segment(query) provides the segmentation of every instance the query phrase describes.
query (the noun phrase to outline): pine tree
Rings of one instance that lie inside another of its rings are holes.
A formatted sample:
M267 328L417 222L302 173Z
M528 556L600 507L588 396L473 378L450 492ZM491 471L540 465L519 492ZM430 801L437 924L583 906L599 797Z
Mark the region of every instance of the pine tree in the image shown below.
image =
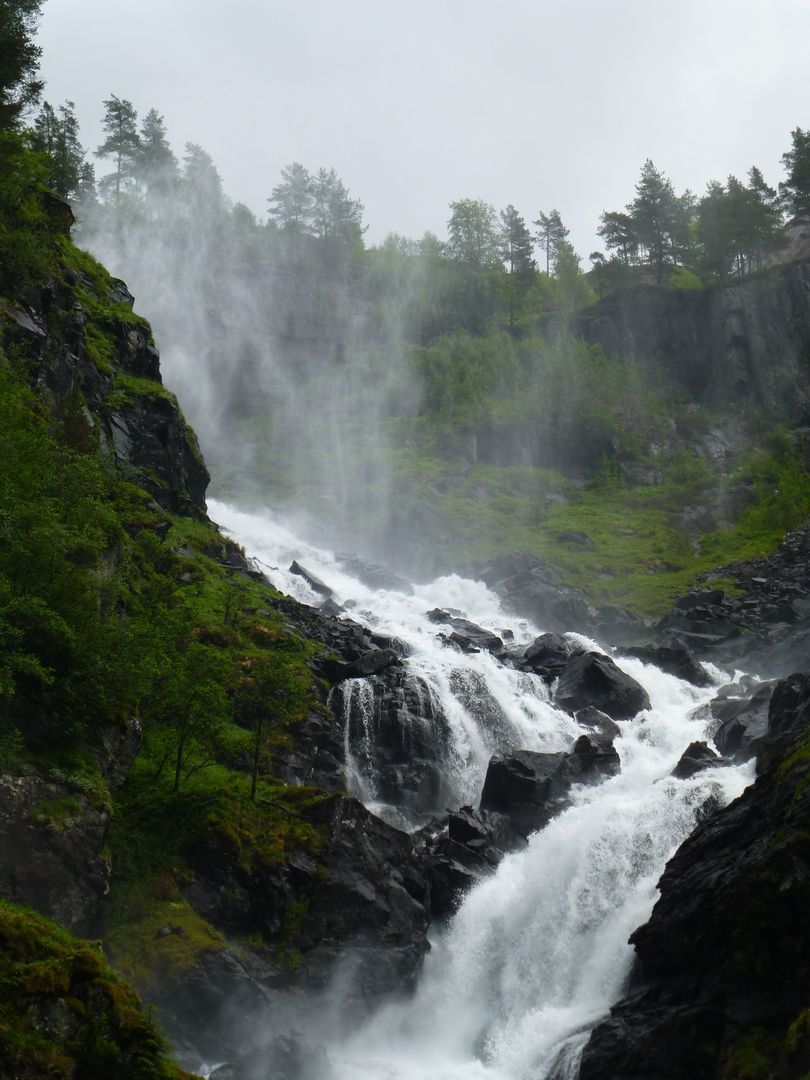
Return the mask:
M146 115L141 124L135 166L135 171L138 178L150 190L169 190L178 178L178 165L177 160L168 142L164 119L153 107Z
M533 256L533 240L524 220L511 203L500 213L499 254L506 267L508 273L506 285L510 329L514 327L516 318L535 277L536 265Z
M782 157L782 162L788 174L786 180L779 184L779 190L784 202L787 213L796 220L810 220L810 129L805 131L798 127L791 132L792 146Z
M0 132L15 128L22 112L38 100L43 84L36 76L41 49L32 40L42 0L0 0Z
M187 193L186 201L191 211L192 219L204 216L209 218L213 215L214 221L224 213L225 203L221 179L210 155L197 144L186 142L184 160L183 183Z
M79 124L74 112L75 106L71 100L59 107L58 114L46 100L35 120L31 136L31 146L49 158L48 185L65 199L73 196L79 185L85 152L79 141Z
M107 137L94 153L98 158L115 157L115 171L110 176L103 178L100 185L105 192L114 191L116 199L120 197L121 191L128 181L134 178L136 172L140 141L136 125L137 121L137 113L131 102L113 95L104 101L105 113L103 121L103 129Z
M633 222L633 228L641 246L647 250L650 264L656 266L658 283L662 281L664 263L674 258L676 248L673 239L673 230L676 225L677 202L672 185L668 178L656 168L651 160L647 159L642 167L640 179L636 186L636 197L627 208Z
M300 163L293 162L284 167L281 172L282 181L273 188L270 199L270 217L283 231L296 235L311 235L313 227L312 217L314 202L314 181L308 170Z
M555 252L559 245L566 240L569 231L563 224L559 213L555 208L547 215L541 211L539 217L533 222L538 228L536 238L539 245L546 255L546 274L549 274L555 258Z
M597 230L598 235L603 239L607 248L616 251L619 259L627 266L638 258L639 240L636 234L631 214L620 212L603 212L600 216L600 225Z
M310 209L311 227L314 234L320 238L352 243L358 241L363 231L362 218L363 207L361 201L352 199L347 189L333 169L320 168L311 183L312 204Z

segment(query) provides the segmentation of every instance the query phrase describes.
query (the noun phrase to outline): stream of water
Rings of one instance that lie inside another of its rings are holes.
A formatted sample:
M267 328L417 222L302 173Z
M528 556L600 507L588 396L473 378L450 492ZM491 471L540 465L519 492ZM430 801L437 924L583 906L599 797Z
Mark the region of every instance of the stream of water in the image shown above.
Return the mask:
M714 696L716 686L700 689L639 661L621 658L617 663L647 689L652 707L622 725L617 745L622 772L598 785L574 788L572 806L531 838L525 849L505 857L494 873L469 893L447 928L436 936L414 997L390 1005L329 1046L329 1057L337 1080L574 1080L588 1031L620 996L633 958L627 937L649 917L664 864L691 831L701 807L711 795L723 804L736 797L752 779L752 766L712 768L683 781L671 777L672 769L689 743L707 736L698 706ZM302 579L287 570L294 558L328 583L356 620L406 643L411 654L405 662L445 717L448 734L442 762L444 807L476 805L490 756L516 749L568 751L581 729L552 705L542 680L502 665L486 652L463 654L443 644L425 613L435 607L456 609L490 631L512 630L516 645L528 645L543 629L503 612L497 597L482 584L450 574L406 593L371 589L343 571L335 555L305 543L276 522L211 501L209 513L254 555L274 585L307 604L323 602ZM363 736L347 741L347 783L352 793L389 820L402 820L401 808L378 799L375 774L373 700L363 679L355 682L348 697ZM717 683L727 681L726 674L713 670Z

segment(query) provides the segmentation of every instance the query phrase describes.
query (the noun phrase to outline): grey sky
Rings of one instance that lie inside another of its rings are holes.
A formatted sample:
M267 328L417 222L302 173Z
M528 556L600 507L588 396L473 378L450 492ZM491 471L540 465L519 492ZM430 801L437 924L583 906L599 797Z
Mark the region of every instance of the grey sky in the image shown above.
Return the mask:
M686 186L701 194L709 180L744 174L756 163L773 185L782 177L780 155L790 146L790 129L810 126L810 0L399 0L46 0L40 32L48 101L75 100L86 147L99 144L102 100L111 93L133 100L141 115L154 105L164 114L175 151L187 141L199 142L214 157L229 195L262 215L282 165L295 160L312 168L333 165L354 196L363 200L372 243L392 230L418 238L427 228L444 235L450 200L481 197L501 209L511 201L528 220L556 206L571 229L571 239L587 262L601 210L619 209L631 198L640 167L647 156L669 175L679 193Z

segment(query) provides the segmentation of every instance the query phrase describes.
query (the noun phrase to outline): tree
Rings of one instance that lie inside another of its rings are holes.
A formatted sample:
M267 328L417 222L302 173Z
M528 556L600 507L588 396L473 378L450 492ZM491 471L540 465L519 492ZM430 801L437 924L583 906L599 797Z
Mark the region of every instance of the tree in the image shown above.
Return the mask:
M450 204L451 216L448 222L448 241L446 250L450 257L473 268L481 268L495 265L498 260L498 239L495 224L495 211L491 205L481 200L471 199L461 199Z
M312 176L302 164L294 162L281 169L282 181L273 188L270 199L270 217L282 230L295 235L306 235L312 232L312 214L314 202L314 184Z
M511 204L500 213L499 254L506 267L508 274L506 286L510 328L514 326L516 314L535 277L536 265L533 256L533 244L532 237L523 218Z
M556 249L568 237L569 231L563 224L559 212L554 208L548 215L540 211L539 217L533 223L539 228L536 236L538 244L546 254L546 274L550 274L550 268L554 261Z
M225 202L222 187L222 181L210 155L198 144L186 143L184 159L183 181L187 196L186 201L193 219L213 216L214 221L223 213Z
M651 160L647 159L642 167L640 179L636 186L636 197L627 208L632 218L634 230L640 245L648 251L650 264L656 267L658 284L662 281L664 263L674 258L675 245L673 241L676 213L676 198L671 183L665 175L656 168Z
M41 50L33 41L36 20L43 0L0 0L0 131L6 131L15 127L22 112L38 100L43 84L36 77Z
M178 173L178 165L177 160L168 142L164 119L153 107L146 115L141 124L135 164L136 176L150 189L168 190L176 180Z
M603 239L607 248L616 251L618 256L627 266L637 258L639 246L639 240L636 234L633 219L630 214L621 212L605 212L600 215L600 225L597 230L598 235Z
M328 170L320 168L311 183L311 206L309 210L312 231L318 238L353 243L359 240L363 231L362 218L363 206L361 202L353 199L333 168Z
M756 166L752 166L748 173L749 187L751 193L752 215L752 252L756 269L762 269L764 256L781 247L787 242L779 199L777 191L766 183L761 172Z
M102 180L101 185L105 191L114 190L116 199L120 196L122 186L136 175L140 141L136 126L137 118L136 110L130 101L113 96L104 101L105 113L102 125L107 137L94 153L98 158L115 157L115 172Z
M236 718L252 732L251 762L251 799L255 800L262 757L266 752L268 737L271 731L300 713L305 705L309 681L301 664L280 652L271 657L255 659L247 667L238 687L235 706Z
M783 154L782 162L787 172L787 178L779 184L779 190L789 215L795 219L810 220L810 129L806 130L797 127L791 132L792 144L791 149Z
M78 189L80 184L85 152L79 141L79 124L74 112L75 106L71 100L60 106L58 115L46 100L35 120L31 140L32 147L47 155L50 161L48 183L52 189L65 198L71 197Z

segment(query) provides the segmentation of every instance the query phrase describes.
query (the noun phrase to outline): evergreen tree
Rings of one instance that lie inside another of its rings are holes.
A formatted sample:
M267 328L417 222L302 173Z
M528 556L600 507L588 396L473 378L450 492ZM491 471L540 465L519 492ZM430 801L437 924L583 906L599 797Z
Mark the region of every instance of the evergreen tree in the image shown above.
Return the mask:
M550 274L550 269L554 262L556 251L559 245L565 241L570 231L563 224L559 212L555 208L547 215L541 211L539 217L533 223L539 228L536 237L539 245L546 255L546 274Z
M782 162L787 172L787 178L779 184L779 190L784 202L787 213L794 219L803 220L810 220L810 129L805 131L798 127L791 132L792 142L791 149L782 155Z
M111 157L115 158L115 171L109 176L103 178L100 185L105 192L114 191L116 199L120 196L122 187L126 185L127 181L135 177L140 146L140 141L136 125L137 121L137 113L131 102L113 95L104 101L105 113L102 127L107 136L94 153L99 158Z
M43 0L0 0L0 131L5 131L15 127L23 110L38 100L43 84L36 77L41 50L33 41L36 20Z
M31 135L31 146L44 154L50 159L47 182L51 188L65 198L71 197L78 190L85 152L78 139L79 127L75 114L74 102L68 101L60 107L58 115L46 100L36 118Z
M197 144L186 142L184 160L183 181L187 196L186 202L191 212L192 218L213 217L215 220L224 213L225 201L222 189L222 181L210 155Z
M82 165L74 199L79 215L97 205L97 197L95 171L94 165L90 162L85 161Z
M533 257L533 244L532 237L523 218L511 204L500 213L499 254L508 272L506 286L510 328L514 326L516 318L534 279L536 267Z
M273 188L270 199L270 218L280 228L293 235L309 235L313 231L312 218L314 202L314 182L310 173L302 164L294 162L284 167L281 172L282 181Z
M603 239L607 248L616 251L618 256L624 264L628 265L637 259L639 246L639 240L635 230L632 215L621 212L605 212L600 215L600 225L597 230L598 235Z
M333 254L341 257L351 253L360 243L364 227L362 223L363 204L359 201L351 198L349 192L334 170L321 168L313 178L312 189L311 227L314 234L327 244Z
M775 189L766 183L761 172L756 166L752 166L748 175L752 209L752 253L756 270L761 269L766 255L784 246L786 241L779 197Z
M135 165L135 169L138 179L144 183L149 190L169 190L178 177L178 165L177 160L168 142L164 119L153 107L145 116L141 125Z
M662 281L664 263L674 258L675 250L673 231L676 225L677 204L672 184L666 176L656 168L651 160L647 159L642 167L640 179L636 186L636 197L627 208L633 222L633 227L641 246L647 250L650 264L656 267L658 283Z

